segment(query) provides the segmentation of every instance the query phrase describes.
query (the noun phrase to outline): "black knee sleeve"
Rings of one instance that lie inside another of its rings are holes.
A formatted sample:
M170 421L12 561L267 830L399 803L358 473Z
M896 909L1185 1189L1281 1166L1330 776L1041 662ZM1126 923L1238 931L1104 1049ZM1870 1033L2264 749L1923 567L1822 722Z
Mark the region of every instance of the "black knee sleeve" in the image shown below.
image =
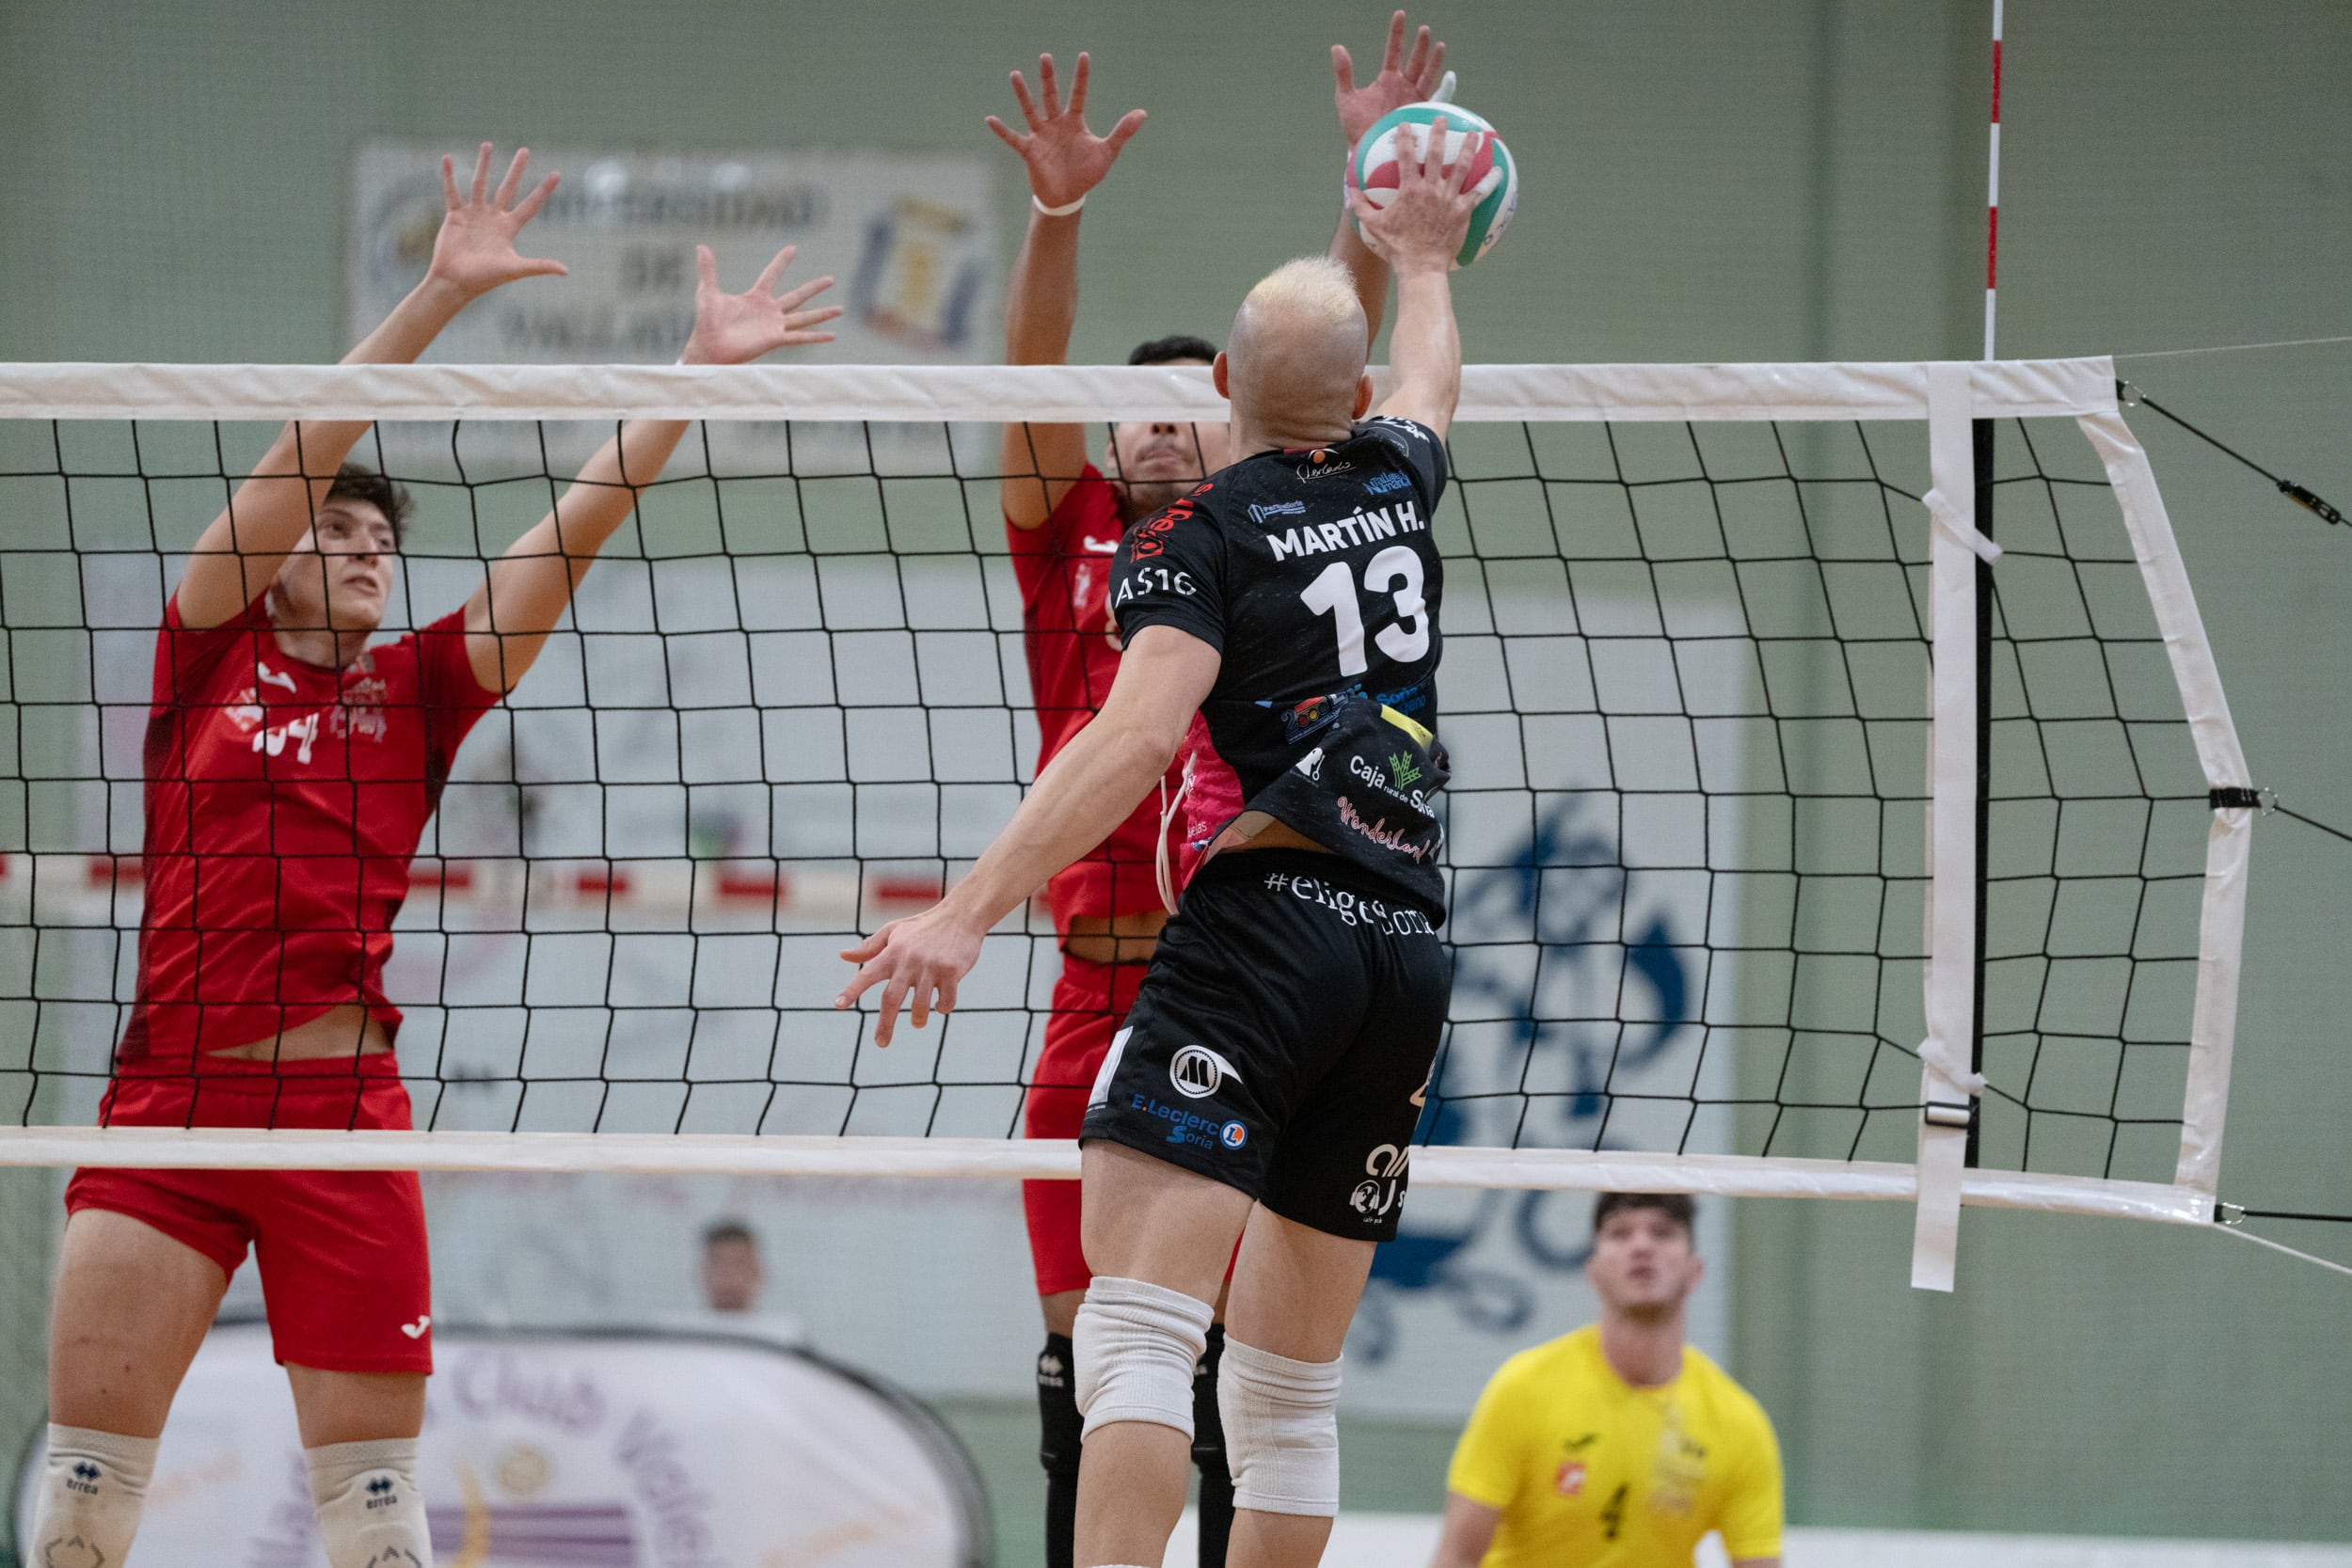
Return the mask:
M1045 1533L1047 1568L1072 1568L1074 1555L1074 1527L1083 1424L1075 1395L1073 1345L1070 1337L1049 1334L1035 1366L1041 1421L1040 1461L1047 1476Z
M1225 1342L1224 1326L1214 1323L1208 1332L1207 1346L1197 1370L1194 1389L1195 1436L1191 1452L1200 1476L1198 1511L1200 1568L1223 1568L1233 1517L1233 1488L1230 1474L1217 1400L1217 1375Z

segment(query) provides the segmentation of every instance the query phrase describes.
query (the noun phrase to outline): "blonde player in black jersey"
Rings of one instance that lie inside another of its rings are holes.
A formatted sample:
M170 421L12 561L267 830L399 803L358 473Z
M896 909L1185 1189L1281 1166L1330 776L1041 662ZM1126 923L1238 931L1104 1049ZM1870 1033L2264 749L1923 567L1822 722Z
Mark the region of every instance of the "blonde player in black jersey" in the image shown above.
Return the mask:
M1365 237L1398 277L1393 392L1372 421L1365 320L1345 270L1323 257L1286 264L1250 293L1214 373L1232 404L1232 450L1248 455L1128 534L1115 562L1113 604L1127 648L1101 714L1057 755L995 843L945 899L844 954L862 966L836 1006L882 985L876 1043L887 1044L901 1009L948 1011L990 929L1112 828L1162 774L1198 709L1242 785L1245 806L1164 932L1140 994L1097 1080L1084 1131L1084 1246L1096 1274L1076 1322L1076 1372L1086 1418L1076 1559L1086 1568L1157 1564L1183 1506L1192 1434L1192 1374L1237 1237L1220 1403L1238 1508L1227 1560L1238 1568L1315 1563L1338 1509L1337 1361L1378 1239L1393 1231L1420 1091L1434 1057L1448 995L1433 800L1446 766L1435 735L1441 568L1428 525L1446 476L1442 442L1460 388L1448 272L1477 198L1461 186L1476 143L1454 165L1435 150L1408 159L1389 206L1355 205Z

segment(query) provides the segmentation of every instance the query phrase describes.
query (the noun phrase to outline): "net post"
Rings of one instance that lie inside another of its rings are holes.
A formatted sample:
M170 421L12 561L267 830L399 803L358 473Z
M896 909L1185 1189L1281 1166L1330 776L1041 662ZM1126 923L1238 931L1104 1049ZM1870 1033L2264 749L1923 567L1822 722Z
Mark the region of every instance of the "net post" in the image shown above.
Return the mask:
M1949 1291L1954 1288L1963 1177L1983 1079L1962 1054L1962 1041L1976 1042L1984 901L1981 870L1982 757L1983 564L1999 550L1974 527L1979 509L1972 364L1937 361L1925 366L1931 487L1922 499L1928 515L1931 671L1929 943L1924 1006L1927 1037L1920 1044L1921 1095L1912 1281L1914 1288Z
M1991 563L1980 555L1975 562L1975 758L1972 985L1969 1068L1973 1073L1983 1073L1989 879L1989 812L1991 771L1992 657L1994 593ZM1994 527L1994 467L1996 421L1981 418L1971 420L1971 465L1974 483L1974 524L1980 535L1992 540ZM1983 1098L1974 1094L1969 1100L1963 1163L1969 1169L1979 1166Z

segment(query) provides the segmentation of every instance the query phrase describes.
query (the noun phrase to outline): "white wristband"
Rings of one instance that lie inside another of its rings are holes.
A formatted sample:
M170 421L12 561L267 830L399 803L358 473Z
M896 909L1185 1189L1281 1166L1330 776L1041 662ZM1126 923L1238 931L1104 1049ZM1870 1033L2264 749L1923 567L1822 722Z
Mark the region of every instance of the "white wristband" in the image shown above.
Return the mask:
M1053 217L1066 216L1077 213L1085 204L1087 198L1084 193L1075 199L1060 206L1047 206L1033 192L1032 198L1033 207L1041 214Z

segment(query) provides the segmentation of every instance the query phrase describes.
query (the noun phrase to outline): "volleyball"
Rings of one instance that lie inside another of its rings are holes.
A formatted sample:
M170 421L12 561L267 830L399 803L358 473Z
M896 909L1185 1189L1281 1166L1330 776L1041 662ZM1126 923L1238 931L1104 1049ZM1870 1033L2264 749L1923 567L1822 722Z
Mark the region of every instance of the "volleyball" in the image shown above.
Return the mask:
M1444 158L1456 158L1472 135L1494 130L1484 118L1452 103L1428 101L1405 105L1379 119L1359 140L1353 155L1355 182L1375 207L1385 207L1399 183L1399 143L1413 156L1421 154L1430 132L1423 128L1441 122L1445 125ZM1516 162L1498 135L1478 156L1472 173L1481 197L1454 265L1457 269L1481 260L1498 244L1513 220L1518 195Z

